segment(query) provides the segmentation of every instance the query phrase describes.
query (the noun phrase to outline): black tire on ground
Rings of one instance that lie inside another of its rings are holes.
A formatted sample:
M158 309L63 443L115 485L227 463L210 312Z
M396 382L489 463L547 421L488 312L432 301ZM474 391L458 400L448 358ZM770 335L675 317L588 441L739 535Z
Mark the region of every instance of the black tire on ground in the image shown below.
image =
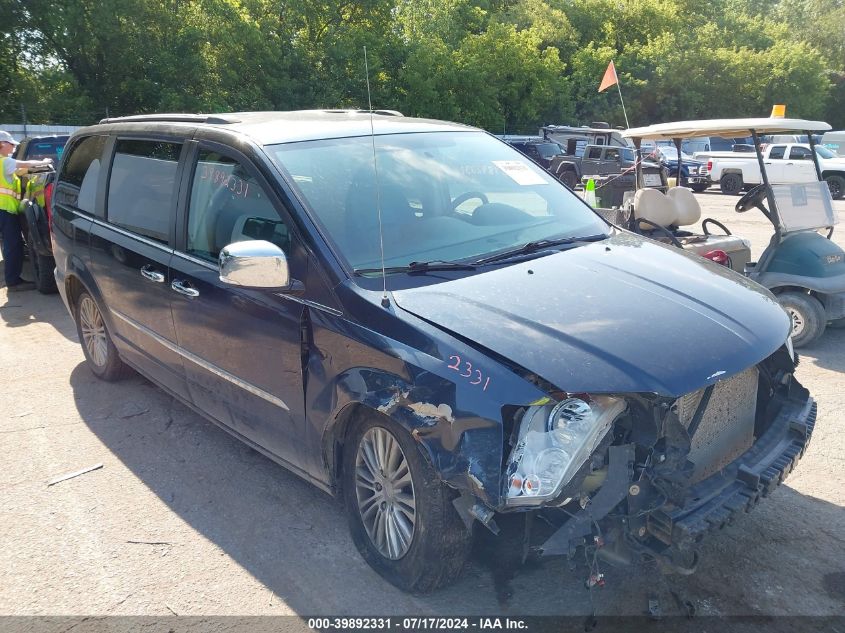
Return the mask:
M88 366L97 377L105 381L112 382L119 380L129 374L129 369L121 360L108 332L99 307L89 293L82 291L76 300L75 309L75 319L79 338Z
M825 180L827 182L830 192L832 198L837 200L842 198L845 194L845 177L837 174L833 174L826 177Z
M777 295L778 300L789 316L792 322L792 329L791 334L794 347L800 347L810 344L823 333L826 325L825 310L821 303L814 297L808 294L796 291L788 291Z
M386 417L374 413L354 421L343 448L342 489L352 539L365 561L385 579L402 590L413 592L428 592L451 583L458 578L471 549L472 531L467 529L452 503L456 493L441 483L417 444L403 428ZM386 510L385 515L399 516L399 503L389 505L376 501L368 505L372 498L387 492L388 485L377 490L378 482L370 484L362 475L370 471L363 461L359 462L359 447L374 437L384 438L384 431L398 444L410 472L411 486L400 488L389 485L390 490L399 490L406 498L409 492L413 500L414 518L410 544L399 558L381 553L365 527L362 515L370 514L368 520L373 520L375 504ZM364 512L359 508L362 503L365 507ZM367 435L371 432L379 435Z
M568 188L574 191L578 183L577 176L575 172L571 170L564 170L559 176L559 180L565 184Z
M691 189L696 193L700 193L704 191L708 188L708 185L700 184L694 184L696 185L691 185Z
M720 189L723 194L732 195L740 195L744 185L742 177L740 174L733 173L723 174L720 180Z
M30 246L35 286L38 291L43 294L54 294L58 292L54 275L55 262L52 257L40 255L35 249L30 227L28 238Z

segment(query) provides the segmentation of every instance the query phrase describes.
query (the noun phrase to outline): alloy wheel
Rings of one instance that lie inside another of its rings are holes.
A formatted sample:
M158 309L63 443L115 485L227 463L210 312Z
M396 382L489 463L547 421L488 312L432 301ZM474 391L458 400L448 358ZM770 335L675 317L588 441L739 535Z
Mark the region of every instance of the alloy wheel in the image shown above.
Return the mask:
M413 540L416 520L416 508L413 482L408 461L398 441L386 428L372 427L363 435L358 446L356 458L356 491L359 511L364 526L370 539L380 554L391 560L398 560L407 553Z
M786 310L791 320L792 325L791 334L792 337L799 337L804 330L805 326L805 321L803 315L796 309L789 307Z
M105 366L108 359L107 342L105 326L100 312L93 300L88 296L84 296L81 301L79 310L80 328L85 348L91 361L99 367Z

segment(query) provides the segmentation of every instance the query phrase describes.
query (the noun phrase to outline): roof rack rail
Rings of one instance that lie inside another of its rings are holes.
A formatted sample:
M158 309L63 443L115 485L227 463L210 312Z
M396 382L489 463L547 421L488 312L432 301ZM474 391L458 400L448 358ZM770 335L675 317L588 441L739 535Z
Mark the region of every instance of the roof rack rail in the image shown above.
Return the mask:
M341 108L331 108L327 109L322 109L323 112L335 114L352 113L365 113L367 114L371 112L376 115L391 116L404 117L404 114L397 110L381 109L371 110L356 108L343 109Z
M151 114L135 115L120 117L104 118L98 123L105 124L124 122L168 122L191 123L228 124L240 122L240 119L231 116L215 114L163 113Z

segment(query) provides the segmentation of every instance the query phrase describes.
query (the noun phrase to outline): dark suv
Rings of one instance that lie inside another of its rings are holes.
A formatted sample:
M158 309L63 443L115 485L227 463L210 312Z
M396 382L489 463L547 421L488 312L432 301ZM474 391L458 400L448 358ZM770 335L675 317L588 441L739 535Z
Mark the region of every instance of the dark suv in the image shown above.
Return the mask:
M500 138L513 147L543 167L549 169L552 162L556 157L563 155L563 149L558 143L539 137L501 136Z
M57 281L93 373L111 381L133 368L240 439L346 503L353 540L364 558L389 581L407 590L431 590L459 574L476 529L496 530L505 515L522 513L526 552L626 561L650 557L675 570L691 570L698 541L769 494L802 455L813 427L816 405L795 378L789 319L767 291L713 262L613 227L541 167L484 131L443 122L340 110L219 115L151 115L107 120L74 133L60 167L52 209Z

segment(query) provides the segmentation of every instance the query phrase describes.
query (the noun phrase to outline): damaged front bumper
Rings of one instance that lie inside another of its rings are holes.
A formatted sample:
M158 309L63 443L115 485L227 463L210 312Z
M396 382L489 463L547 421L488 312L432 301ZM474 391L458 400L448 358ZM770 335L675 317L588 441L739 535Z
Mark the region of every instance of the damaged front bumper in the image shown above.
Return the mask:
M746 451L716 472L697 482L668 488L652 469L637 463L638 447L633 442L609 447L606 481L591 499L583 500L577 513L561 512L563 523L538 549L543 556L561 555L573 556L580 547L595 548L598 555L611 563L627 564L651 558L681 573L691 572L697 559L696 548L709 531L720 529L731 522L740 512L747 512L784 480L802 456L809 442L816 419L816 404L802 386L792 382L778 412Z

